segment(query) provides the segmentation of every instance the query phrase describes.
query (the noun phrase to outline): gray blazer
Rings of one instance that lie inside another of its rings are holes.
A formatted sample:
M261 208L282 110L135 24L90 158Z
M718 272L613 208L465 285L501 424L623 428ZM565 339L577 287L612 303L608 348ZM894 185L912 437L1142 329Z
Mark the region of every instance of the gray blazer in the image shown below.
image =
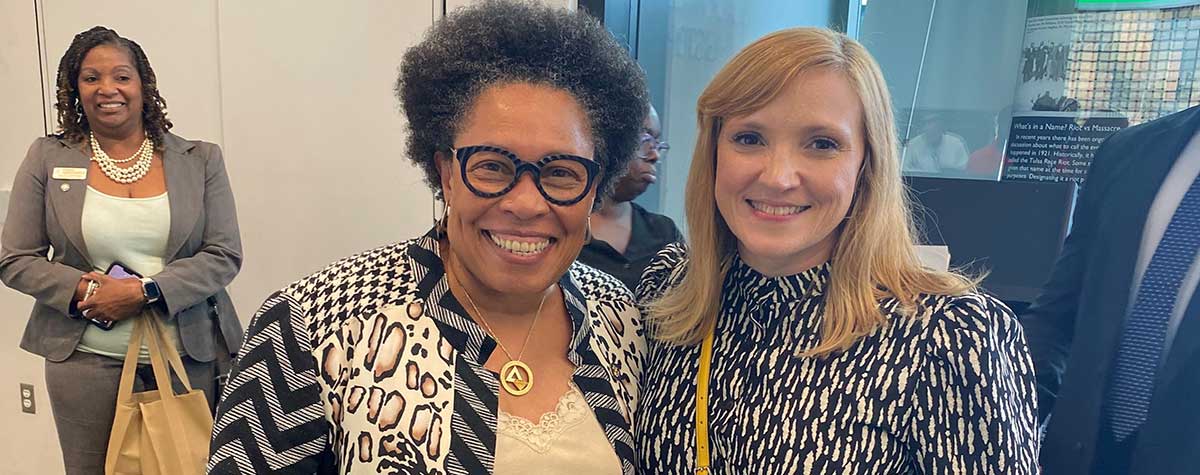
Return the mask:
M87 180L65 180L52 177L56 167L88 168L90 159L82 143L70 143L58 137L46 137L35 140L17 173L0 242L0 278L7 286L36 298L20 347L52 361L62 361L73 353L88 323L67 316L81 275L93 269L81 231L81 219ZM209 296L216 296L221 332L231 353L240 347L243 331L225 287L234 279L243 260L234 200L219 147L210 143L186 140L168 133L164 143L163 162L170 207L170 226L164 270L152 277L160 286L168 314L176 319L184 352L201 363L216 359Z

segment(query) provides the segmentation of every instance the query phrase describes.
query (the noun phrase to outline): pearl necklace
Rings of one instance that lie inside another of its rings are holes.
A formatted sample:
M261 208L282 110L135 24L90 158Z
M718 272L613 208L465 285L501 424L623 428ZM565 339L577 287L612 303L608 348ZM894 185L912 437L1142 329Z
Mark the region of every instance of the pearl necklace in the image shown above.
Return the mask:
M95 137L94 133L89 133L90 144L93 152L91 160L96 162L104 175L116 182L124 184L134 183L147 175L150 169L154 150L153 142L147 137L134 155L126 159L117 160L110 157L103 151ZM126 169L116 165L136 160L133 165Z

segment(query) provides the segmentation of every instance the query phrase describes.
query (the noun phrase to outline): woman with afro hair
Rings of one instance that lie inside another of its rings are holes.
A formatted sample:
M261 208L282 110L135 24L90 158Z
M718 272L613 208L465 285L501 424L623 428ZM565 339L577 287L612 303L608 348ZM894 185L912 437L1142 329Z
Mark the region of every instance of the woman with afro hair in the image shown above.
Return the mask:
M589 218L635 152L648 98L642 73L627 52L593 19L579 13L528 3L486 1L456 12L435 24L422 41L404 54L396 89L409 127L407 158L424 170L429 187L445 204L445 214L428 234L348 257L271 295L255 316L216 418L209 473L604 474L634 474L632 423L639 399L638 383L644 346L640 319L629 292L618 279L575 262L588 234Z

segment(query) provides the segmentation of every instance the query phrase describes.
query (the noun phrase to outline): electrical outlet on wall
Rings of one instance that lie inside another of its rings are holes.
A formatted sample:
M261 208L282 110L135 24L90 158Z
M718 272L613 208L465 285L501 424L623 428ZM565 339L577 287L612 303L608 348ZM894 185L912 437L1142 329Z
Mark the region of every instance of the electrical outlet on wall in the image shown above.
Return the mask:
M21 383L20 388L21 409L23 413L36 414L36 407L34 389L34 385L26 383Z

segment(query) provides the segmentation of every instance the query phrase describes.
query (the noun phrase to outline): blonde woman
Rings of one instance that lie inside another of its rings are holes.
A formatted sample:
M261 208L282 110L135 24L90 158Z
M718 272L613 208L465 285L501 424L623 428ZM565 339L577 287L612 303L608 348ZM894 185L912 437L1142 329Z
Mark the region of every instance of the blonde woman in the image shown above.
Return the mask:
M643 373L642 404L636 423L641 469L648 473L783 474L1036 474L1035 396L1032 366L1022 332L1010 309L977 290L971 277L923 269L914 254L912 225L900 172L891 99L877 64L860 44L840 34L821 29L799 28L775 32L746 47L720 71L698 100L699 134L686 191L690 249L672 245L659 254L644 275L637 295L652 324L653 344Z

